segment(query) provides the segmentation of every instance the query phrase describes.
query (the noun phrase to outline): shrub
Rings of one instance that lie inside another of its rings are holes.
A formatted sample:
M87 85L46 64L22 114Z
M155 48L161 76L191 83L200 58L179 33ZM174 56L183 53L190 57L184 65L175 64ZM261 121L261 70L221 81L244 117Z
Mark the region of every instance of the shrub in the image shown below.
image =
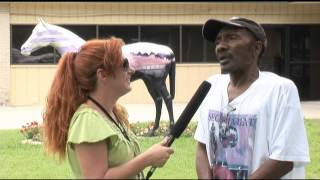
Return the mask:
M135 122L137 123L132 123L130 124L130 128L133 133L138 136L147 136L147 134L153 127L155 123L153 122ZM168 134L169 126L169 122L167 122L162 121L159 123L159 127L157 130L156 129L155 136L165 136ZM197 123L195 122L191 122L184 131L182 135L183 136L193 136L197 126Z
M21 129L20 130L20 131L24 136L27 140L40 141L42 141L42 127L37 121L33 121L29 123L28 122L25 126L24 124Z

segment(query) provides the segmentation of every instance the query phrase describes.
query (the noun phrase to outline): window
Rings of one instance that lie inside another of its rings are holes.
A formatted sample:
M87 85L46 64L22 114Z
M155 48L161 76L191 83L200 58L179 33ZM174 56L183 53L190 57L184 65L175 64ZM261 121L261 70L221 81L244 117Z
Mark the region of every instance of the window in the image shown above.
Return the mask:
M115 36L121 38L128 44L141 41L162 44L170 47L174 52L177 63L204 63L208 62L210 63L217 62L214 52L214 44L203 39L202 34L202 25L139 25L141 26L135 25L58 25L71 31L85 40L89 40L95 38L106 38L111 36ZM11 55L12 53L11 62L13 64L56 64L60 57L57 51L52 47L46 46L35 51L29 56L25 56L21 55L20 50L21 46L28 38L30 36L35 25L12 25L11 28L12 35L11 42L12 46Z
M182 62L194 62L198 63L209 62L216 62L216 59L214 51L214 44L206 40L202 37L202 28L201 24L196 26L183 26L182 29L182 53L183 51L182 58Z
M50 47L46 47L39 49L35 51L29 56L25 56L21 54L21 47L31 34L34 27L34 25L12 25L11 28L11 62L13 64L40 64L38 63L45 64L49 64L56 63L59 57L59 55L58 54L54 52L54 48Z
M148 42L156 43L168 46L172 49L173 53L174 51L176 61L178 61L180 59L179 52L179 26L141 26L141 41Z
M117 26L110 25L106 26L99 26L99 38L106 38L111 36L115 36L123 39L126 44L127 44L140 41L139 40L138 37L138 27L136 26Z
M85 40L88 40L93 39L97 37L96 34L96 26L88 25L61 25L61 27L62 27L69 30L74 33L80 37Z
M290 61L309 61L310 59L310 37L309 28L305 26L293 26L292 28L291 26L290 40L291 38L290 49L290 57L291 57Z
M319 90L320 92L320 86L318 82L318 78L320 69L320 57L319 53L320 49L319 43L320 39L320 33L319 35L320 25L291 25L289 34L290 40L289 46L288 48L290 53L288 58L289 74L289 78L293 80L297 86L298 90L301 100L311 100L320 99Z

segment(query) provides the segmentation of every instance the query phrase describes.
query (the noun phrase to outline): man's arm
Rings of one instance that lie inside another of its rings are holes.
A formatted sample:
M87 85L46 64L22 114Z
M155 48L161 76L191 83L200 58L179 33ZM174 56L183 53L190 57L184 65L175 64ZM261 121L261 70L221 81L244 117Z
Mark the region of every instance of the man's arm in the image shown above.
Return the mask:
M287 161L281 161L270 159L269 159L261 165L253 174L249 176L249 179L279 179L283 176L289 172L293 169L293 162Z
M207 156L206 145L199 142L198 143L196 153L196 167L198 178L199 179L212 179L212 173Z

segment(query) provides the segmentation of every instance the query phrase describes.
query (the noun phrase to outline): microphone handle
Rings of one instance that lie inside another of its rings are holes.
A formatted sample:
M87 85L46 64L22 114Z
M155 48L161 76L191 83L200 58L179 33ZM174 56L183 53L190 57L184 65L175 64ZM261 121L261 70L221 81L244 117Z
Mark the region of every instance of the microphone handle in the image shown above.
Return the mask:
M169 138L164 145L165 146L170 147L173 142L175 138L171 135L168 135L170 136L166 136ZM148 180L152 175L156 169L156 167L151 167L147 174L146 179Z
M174 140L175 140L175 136L174 138L170 133L167 137L168 139L164 145L165 146L170 147Z
M156 167L151 167L146 176L146 180L150 180L149 179L152 175L156 169Z

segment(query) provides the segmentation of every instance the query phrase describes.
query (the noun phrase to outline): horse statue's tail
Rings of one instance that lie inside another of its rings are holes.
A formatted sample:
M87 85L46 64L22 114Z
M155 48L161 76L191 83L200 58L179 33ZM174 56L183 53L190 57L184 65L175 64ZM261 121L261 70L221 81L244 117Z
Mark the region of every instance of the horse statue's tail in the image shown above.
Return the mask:
M170 94L172 99L174 99L175 95L175 80L176 66L175 57L173 57L173 59L171 63L171 66L169 71L169 75L170 89Z

